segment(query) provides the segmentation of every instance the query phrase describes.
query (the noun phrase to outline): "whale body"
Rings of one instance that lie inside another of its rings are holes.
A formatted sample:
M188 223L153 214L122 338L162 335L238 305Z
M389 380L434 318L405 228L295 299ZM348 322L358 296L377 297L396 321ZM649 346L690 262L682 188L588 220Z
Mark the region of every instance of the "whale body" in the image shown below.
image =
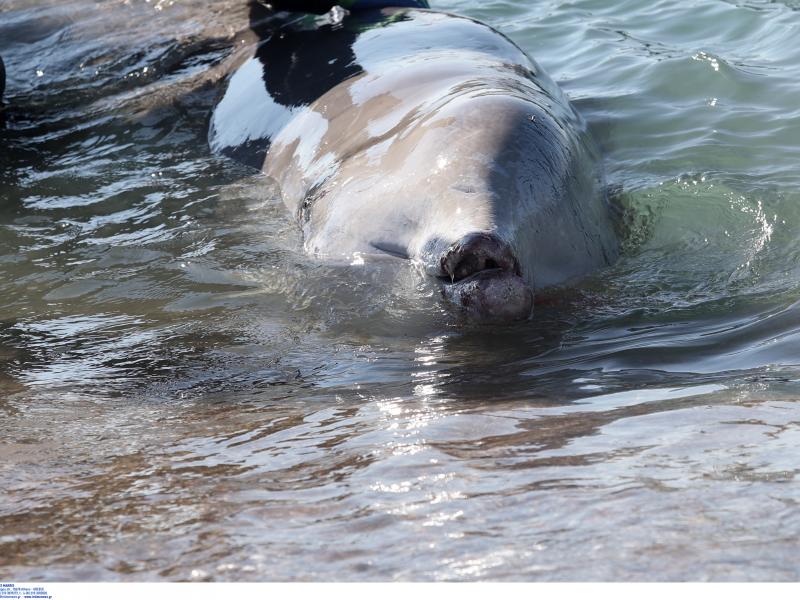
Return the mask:
M561 284L608 265L617 256L618 248L599 161L584 123L561 91L533 60L502 34L472 19L429 10L387 9L348 15L272 21L258 33L259 40L236 63L211 117L209 137L211 149L260 169L279 183L285 204L300 222L306 251L330 261L385 253L410 260L439 281L447 301L471 318L506 321L530 318L536 289Z

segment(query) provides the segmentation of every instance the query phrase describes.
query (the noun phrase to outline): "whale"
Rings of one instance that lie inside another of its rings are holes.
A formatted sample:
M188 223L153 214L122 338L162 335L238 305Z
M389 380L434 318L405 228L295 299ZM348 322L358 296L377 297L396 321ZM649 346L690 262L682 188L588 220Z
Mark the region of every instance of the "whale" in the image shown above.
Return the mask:
M211 113L208 133L211 150L260 170L279 185L283 201L302 229L304 250L322 260L337 262L384 257L406 260L437 285L448 308L470 320L511 322L531 319L539 290L571 283L614 262L619 252L612 211L607 197L599 155L585 123L556 84L510 39L487 25L467 17L425 9L393 8L348 13L338 8L325 15L253 14L252 38L237 53Z

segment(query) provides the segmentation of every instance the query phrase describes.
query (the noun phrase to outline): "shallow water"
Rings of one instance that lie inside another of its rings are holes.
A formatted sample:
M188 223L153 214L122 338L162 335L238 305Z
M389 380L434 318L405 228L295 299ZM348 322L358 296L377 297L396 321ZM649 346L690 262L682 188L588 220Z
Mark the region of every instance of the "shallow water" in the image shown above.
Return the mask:
M0 52L9 70L7 126L0 138L0 578L24 580L402 580L798 579L800 391L800 106L800 14L796 3L699 1L437 2L436 7L476 17L498 28L536 58L576 103L604 152L607 177L623 210L624 256L615 266L573 288L557 291L529 325L490 330L465 328L451 321L413 270L397 262L333 267L304 256L298 230L264 178L206 149L206 126L216 89L216 70L248 20L239 3L126 0L4 0L0 6Z

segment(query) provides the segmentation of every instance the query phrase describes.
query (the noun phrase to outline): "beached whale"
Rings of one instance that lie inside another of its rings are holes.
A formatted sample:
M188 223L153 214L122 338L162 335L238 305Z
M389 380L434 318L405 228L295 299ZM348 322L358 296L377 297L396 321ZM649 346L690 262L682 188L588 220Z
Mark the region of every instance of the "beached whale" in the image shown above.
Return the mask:
M445 298L471 318L507 321L530 317L536 289L569 281L609 264L617 256L617 244L597 157L582 121L558 87L509 39L486 25L464 17L419 9L383 9L336 16L268 19L262 29L254 28L260 40L237 61L210 119L210 148L260 169L279 183L285 203L301 223L306 251L330 260L362 258L381 253L409 259L440 282Z

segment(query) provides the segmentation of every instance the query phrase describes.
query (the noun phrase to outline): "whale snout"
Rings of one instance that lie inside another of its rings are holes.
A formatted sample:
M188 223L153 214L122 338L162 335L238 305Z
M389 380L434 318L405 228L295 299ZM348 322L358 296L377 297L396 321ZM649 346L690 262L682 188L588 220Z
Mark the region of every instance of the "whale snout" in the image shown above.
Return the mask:
M449 276L453 282L459 281L484 270L499 269L520 275L519 264L510 246L495 234L488 232L475 232L467 235L450 247L440 260L440 264L443 276Z
M522 278L519 262L509 244L492 232L474 232L465 236L449 248L440 259L444 296L452 304L459 308L468 318L479 321L508 322L529 319L533 309L533 291Z

